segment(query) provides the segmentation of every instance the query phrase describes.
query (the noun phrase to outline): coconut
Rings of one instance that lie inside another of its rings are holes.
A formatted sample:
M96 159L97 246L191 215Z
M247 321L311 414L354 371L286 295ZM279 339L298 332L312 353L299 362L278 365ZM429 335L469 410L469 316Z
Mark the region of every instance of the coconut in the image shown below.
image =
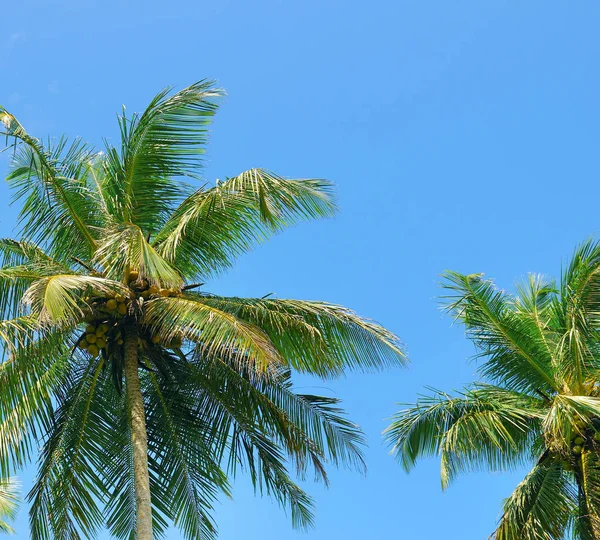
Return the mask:
M152 295L157 294L159 291L160 290L158 286L154 285L151 285L148 290L149 294Z
M99 354L99 348L95 345L93 344L89 346L87 350L88 350L89 354L95 357L96 356Z
M89 346L89 341L88 343L87 339L84 338L80 340L78 344L78 347L83 350L88 348L87 347Z
M582 450L582 446L578 445L577 445L573 447L572 451L576 454L581 454Z
M111 311L114 311L117 307L118 303L116 299L113 298L113 299L108 300L106 303L106 308Z
M127 313L127 307L126 303L122 302L118 304L118 313L122 315L126 315Z
M120 338L117 338L116 343L119 345L123 345L124 343L124 341L122 337L118 337Z
M106 347L107 343L107 341L105 337L99 337L96 342L96 346L100 349L102 349Z
M96 329L96 326L92 324L88 324L87 326L86 324L86 333L95 333Z
M103 334L104 334L108 333L110 329L110 325L107 323L103 323L99 326L99 330L101 330Z
M94 333L88 333L85 338L89 344L93 344L97 342L98 336Z
M594 432L594 439L596 442L600 442L600 432L596 432L595 434Z
M129 272L128 279L129 282L132 282L137 280L139 276L139 272L135 270L133 270Z
M583 437L579 436L574 439L574 444L577 445L582 445L585 441L585 439Z
M158 292L161 297L168 297L170 293L169 289L160 289L159 292Z

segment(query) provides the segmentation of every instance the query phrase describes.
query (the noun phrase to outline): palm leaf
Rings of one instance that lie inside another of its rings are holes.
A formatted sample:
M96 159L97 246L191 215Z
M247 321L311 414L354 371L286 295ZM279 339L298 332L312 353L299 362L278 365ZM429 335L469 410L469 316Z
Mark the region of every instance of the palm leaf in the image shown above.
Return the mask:
M310 179L302 180L288 180L261 169L251 169L208 190L200 189L185 200L173 214L156 237L153 243L158 252L190 279L205 278L231 266L236 257L244 253L276 232L303 220L332 216L335 211L331 184L323 180Z

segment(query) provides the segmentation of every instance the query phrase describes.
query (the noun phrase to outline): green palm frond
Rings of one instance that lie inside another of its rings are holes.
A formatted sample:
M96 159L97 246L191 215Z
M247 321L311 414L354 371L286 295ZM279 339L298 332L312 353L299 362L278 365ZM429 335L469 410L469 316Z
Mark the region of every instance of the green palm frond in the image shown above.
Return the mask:
M397 413L385 433L386 438L392 445L392 451L401 461L406 471L410 471L419 457L440 455L442 459L442 484L445 488L458 471L484 469L496 471L522 463L524 452L531 443L532 428L538 431L543 409L535 398L500 388L483 385L469 389L456 397L440 392L420 398L416 406Z
M103 237L100 242L93 261L102 268L106 276L118 280L122 280L130 268L139 272L140 279L145 279L151 284L166 288L181 288L183 280L179 273L166 261L162 258L148 242L138 225L126 224L104 231Z
M196 344L197 349L207 354L239 359L261 371L283 364L283 359L265 332L259 327L248 323L222 310L189 298L157 298L148 302L142 322L154 328L154 332L167 342L181 336Z
M164 512L183 533L186 538L211 540L216 537L216 526L211 516L217 496L221 493L229 495L230 491L227 478L214 454L214 439L206 435L213 429L195 411L196 401L180 390L180 381L171 377L158 376L150 371L146 376L147 411L148 429L152 468L156 471L155 477L159 496L154 498L160 501L164 500Z
M142 114L134 114L131 118L119 117L122 143L119 155L109 147L108 158L105 162L106 171L102 188L106 200L111 202L111 213L124 223L135 223L146 233L158 230L171 213L185 192L175 178L195 175L199 172L202 156L207 139L207 128L217 108L215 100L222 96L222 91L215 89L212 81L200 81L172 95L169 88L158 94Z
M21 310L21 301L24 294L27 289L35 279L59 273L67 273L71 270L63 264L55 260L44 252L41 248L30 242L19 241L3 237L0 241L0 315L3 319L7 319L18 316Z
M537 336L537 328L532 330L533 322L515 314L514 299L496 288L492 281L483 279L482 275L464 275L452 272L446 272L443 287L449 292L443 297L447 304L447 310L465 325L468 335L486 360L480 369L483 376L517 390L535 391L540 390L551 392L559 390L558 382L552 377L552 358L548 352L546 344Z
M35 485L29 495L32 532L33 537L42 539L57 538L81 538L79 531L86 537L90 537L103 523L103 516L97 502L105 496L105 485L103 481L101 467L92 465L100 459L106 459L107 441L113 437L114 424L110 420L111 406L103 399L102 384L107 381L103 367L103 359L95 362L81 362L78 372L61 393L52 434L44 444L38 477ZM101 401L102 407L98 406L97 401Z
M231 314L238 319L261 328L268 336L288 365L297 370L326 376L337 375L346 369L377 369L405 364L406 357L399 338L378 324L358 316L350 310L341 306L321 302L277 299L253 299L231 298L209 295L189 295L189 299Z
M497 529L492 536L493 540L562 540L569 526L574 510L574 503L576 496L571 487L568 476L562 468L560 463L553 462L550 458L544 458L538 463L504 503L504 512Z
M0 394L0 474L7 475L28 462L37 449L36 441L40 439L43 433L51 427L54 410L51 397L68 379L70 354L69 342L64 333L51 332L33 341L22 345L6 360L0 364L0 385L3 390Z
M16 480L11 478L7 479L0 478L0 533L14 533L14 531L7 522L6 520L14 520L17 514L19 499L18 494L20 486Z
M303 220L331 217L336 209L331 185L328 181L314 179L296 180L285 179L262 169L252 169L225 181L208 190L200 189L184 201L157 235L153 243L159 253L171 262L191 279L208 277L231 266L236 257L246 252L276 232Z
M23 304L29 308L32 315L38 319L41 323L56 324L71 326L81 323L85 315L85 310L89 308L88 302L94 297L102 297L107 294L116 293L129 294L129 289L120 282L99 277L71 274L63 275L59 274L36 280L31 285L23 296Z
M91 228L98 224L97 219L100 214L92 194L89 189L86 174L88 162L92 159L95 153L92 148L77 139L69 145L63 137L55 143L49 142L46 147L37 139L28 134L20 123L7 111L0 106L0 115L10 120L4 123L7 128L6 134L15 139L15 149L12 162L12 169L7 179L14 193L15 200L24 200L20 216L23 235L41 244L49 242L53 245L53 254L59 257L65 253L81 257L89 256L95 245L95 239Z

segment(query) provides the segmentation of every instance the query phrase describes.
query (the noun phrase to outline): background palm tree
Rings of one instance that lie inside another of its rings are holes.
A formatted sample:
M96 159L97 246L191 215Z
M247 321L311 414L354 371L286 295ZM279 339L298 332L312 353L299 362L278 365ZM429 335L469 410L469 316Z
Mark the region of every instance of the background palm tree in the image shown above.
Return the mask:
M18 504L18 485L16 481L12 479L0 479L0 532L5 533L13 533L14 531L5 520L11 520L16 517Z
M497 540L579 538L587 540L600 537L600 245L588 241L576 251L558 286L541 276L530 275L514 295L499 290L481 275L466 275L450 272L445 275L447 309L465 326L467 334L478 350L479 371L484 380L453 396L439 391L418 400L417 405L398 412L385 435L408 472L420 456L441 456L441 476L443 489L459 472L483 469L501 472L525 463L532 463L531 471L504 503L504 511L493 537Z
M212 505L218 493L229 493L228 477L243 467L259 491L269 493L290 509L294 525L307 526L312 523L311 499L296 485L286 467L289 461L302 478L311 468L318 479L327 480L326 463L364 466L361 453L362 433L339 409L337 399L294 392L291 376L293 370L325 377L337 376L348 368L375 368L402 363L404 356L395 335L344 308L326 303L266 298L247 299L222 297L204 292L200 283L229 267L238 256L281 229L302 220L331 216L335 209L330 184L322 180L286 180L265 170L253 169L208 188L192 188L182 180L198 178L207 130L221 92L204 80L176 93L160 92L143 114L120 118L121 144L100 154L79 140L70 144L64 139L44 145L27 133L13 115L0 108L6 135L14 140L14 159L8 180L21 206L21 240L0 240L0 287L1 333L10 354L0 368L0 472L8 473L29 459L36 439L43 442L38 476L30 495L33 538L88 538L104 523L116 537L146 540L173 521L188 538L213 538Z

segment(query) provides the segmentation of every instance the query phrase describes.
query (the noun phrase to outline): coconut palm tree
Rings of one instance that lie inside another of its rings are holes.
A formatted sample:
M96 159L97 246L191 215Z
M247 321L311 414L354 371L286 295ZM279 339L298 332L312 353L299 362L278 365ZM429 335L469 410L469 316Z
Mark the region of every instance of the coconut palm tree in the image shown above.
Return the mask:
M5 520L11 520L16 517L18 500L18 485L16 481L12 479L0 479L0 533L13 533L14 531Z
M404 357L396 336L345 308L321 302L264 298L221 297L207 292L202 283L230 267L238 256L282 229L303 220L332 216L335 210L330 183L322 180L287 180L263 169L253 169L210 186L187 184L199 178L207 130L221 92L204 80L178 92L166 90L157 95L143 113L119 117L121 143L98 152L79 140L42 142L28 134L11 113L0 108L0 116L14 156L7 180L22 205L20 238L0 240L0 334L6 343L7 357L0 370L0 473L8 473L29 460L38 440L42 445L38 476L29 497L33 538L89 538L104 524L118 538L150 539L174 522L187 538L213 538L216 530L210 514L216 496L230 491L228 479L240 470L247 472L258 491L270 494L290 510L294 524L301 527L312 524L311 499L295 482L288 464L303 478L311 469L319 480L327 480L326 464L349 464L362 469L361 431L345 417L336 399L296 392L292 384L292 371L334 378L348 369L375 369L403 363Z
M504 471L523 464L531 464L531 471L504 502L503 513L492 537L498 540L520 540L578 538L587 540L600 537L600 245L589 241L577 249L559 284L538 275L530 275L517 289L514 295L497 289L493 282L480 275L466 275L450 272L445 275L447 310L462 323L478 351L480 382L455 395L437 391L398 413L385 434L405 469L409 472L419 457L436 455L441 457L441 479L443 489L461 472L480 470Z

